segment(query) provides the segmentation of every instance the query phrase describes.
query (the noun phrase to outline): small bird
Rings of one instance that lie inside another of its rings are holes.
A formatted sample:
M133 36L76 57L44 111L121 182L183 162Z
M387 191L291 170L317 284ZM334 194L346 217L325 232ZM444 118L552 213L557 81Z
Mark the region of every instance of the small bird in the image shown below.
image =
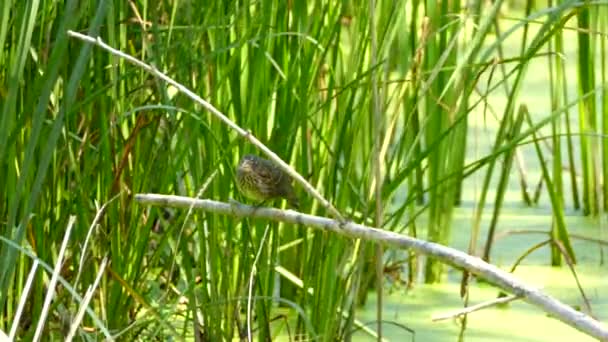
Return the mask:
M292 186L290 177L271 161L252 155L244 155L239 163L236 172L236 179L238 188L244 196L250 199L258 201L264 201L272 199L281 198L286 199L291 206L295 208L299 208L299 201Z

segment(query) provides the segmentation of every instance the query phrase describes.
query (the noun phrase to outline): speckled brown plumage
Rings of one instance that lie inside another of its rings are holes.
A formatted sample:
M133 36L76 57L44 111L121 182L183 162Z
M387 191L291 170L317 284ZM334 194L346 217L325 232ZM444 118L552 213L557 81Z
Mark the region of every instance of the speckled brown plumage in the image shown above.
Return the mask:
M264 201L279 198L285 198L291 206L295 208L299 208L299 202L291 183L290 177L286 174L271 161L252 155L245 155L239 162L236 173L236 179L238 188L245 197L258 201Z

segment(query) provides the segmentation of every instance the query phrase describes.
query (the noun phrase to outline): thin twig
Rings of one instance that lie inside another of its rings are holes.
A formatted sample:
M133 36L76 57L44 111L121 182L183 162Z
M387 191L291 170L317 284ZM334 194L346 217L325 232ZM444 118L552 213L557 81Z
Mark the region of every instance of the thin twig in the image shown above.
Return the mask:
M87 308L89 304L93 297L93 295L100 282L101 278L104 274L108 262L108 258L104 257L99 268L97 276L94 281L93 284L88 287L86 292L81 303L80 302L80 307L76 315L71 324L70 329L65 341L71 342L76 334L79 326L82 321Z
M27 301L27 298L33 283L39 263L39 260L35 259L33 263L24 286L22 290L21 295L16 312L14 316L9 335L6 340L7 341L15 341L16 332L19 327L19 323ZM0 341L6 341L2 337L0 334Z
M464 308L460 310L456 311L450 313L437 315L432 317L432 321L436 322L466 315L486 308L491 307L498 305L503 304L519 299L519 297L514 295L509 295L509 296L497 298L490 301L483 302L475 305Z
M257 273L257 266L256 266L258 262L265 244L268 233L270 231L270 227L268 225L265 230L262 238L260 242L259 248L254 260L251 271L249 279L247 305L247 337L249 342L253 341L252 336L252 329L251 331L252 323L252 312L253 290L254 278Z
M39 319L33 340L34 341L39 341L41 340L44 328L51 305L52 300L55 296L56 287L61 271L61 266L63 265L65 252L66 251L70 235L74 224L76 220L76 216L70 216L68 222L66 230L57 258L50 282L49 283L42 311L39 315L38 319Z

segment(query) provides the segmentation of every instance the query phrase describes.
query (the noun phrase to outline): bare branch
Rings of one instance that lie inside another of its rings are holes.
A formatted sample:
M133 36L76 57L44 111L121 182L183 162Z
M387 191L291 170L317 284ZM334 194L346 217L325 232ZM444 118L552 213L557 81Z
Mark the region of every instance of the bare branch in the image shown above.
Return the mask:
M307 192L321 203L330 213L334 217L344 222L343 217L337 209L327 200L304 178L280 158L271 150L256 138L251 132L244 129L237 125L211 104L200 97L186 87L174 80L151 65L147 64L140 60L119 50L115 49L108 45L99 37L96 38L73 31L67 30L68 35L98 46L114 55L124 59L129 62L143 69L173 86L185 95L206 109L235 131L240 135L262 151L267 156L301 185Z
M238 203L231 204L207 199L195 199L187 197L169 195L149 194L137 194L134 199L141 204L182 208L195 208L219 214L264 219L294 224L300 224L319 229L336 233L353 238L357 238L380 243L386 246L401 249L411 249L415 251L438 259L443 262L459 268L464 269L533 305L537 306L554 317L578 330L601 340L608 340L608 329L600 322L544 293L540 289L527 285L516 278L512 274L482 260L458 250L438 244L383 230L351 222L342 222L328 218L306 214L290 210L284 210L273 208L258 208Z

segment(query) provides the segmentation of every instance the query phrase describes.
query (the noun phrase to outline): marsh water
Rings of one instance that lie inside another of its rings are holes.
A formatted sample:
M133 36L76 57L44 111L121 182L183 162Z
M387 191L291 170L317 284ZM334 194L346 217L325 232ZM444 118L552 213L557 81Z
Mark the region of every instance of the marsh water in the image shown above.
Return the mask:
M431 318L461 309L464 305L459 294L460 270L449 269L446 280L443 284L435 285L418 284L411 290L396 286L385 286L384 320L401 324L415 331L415 341L456 341L460 330L459 324L453 319L433 322ZM538 308L519 300L504 305L488 308L469 314L464 341L595 341L589 337L551 317ZM546 235L535 233L524 233L528 231L549 230L551 217L546 208L507 208L499 226L502 237L498 238L492 253L492 263L509 270L515 261L532 246L547 239ZM542 289L564 303L585 311L585 303L572 274L567 266L550 267L549 247L543 247L529 255L514 272L515 278ZM584 292L591 306L593 316L602 321L608 321L608 266L605 261L607 249L595 243L573 238L573 246L577 254L576 272ZM453 247L463 250L467 249L471 210L467 208L457 209L453 231ZM599 221L573 214L568 216L568 226L572 234L598 238ZM499 290L487 283L473 282L470 291L469 306L497 298ZM412 340L412 335L400 326L385 323L383 330L387 338L397 341ZM366 306L359 314L359 319L366 322L375 321L375 294L370 292ZM361 332L355 340L374 340ZM503 234L517 229L521 234ZM458 235L459 230L467 233Z
M392 341L457 341L461 329L454 319L432 322L433 317L461 309L464 305L459 296L461 272L450 268L445 283L437 285L416 284L413 289L386 286L383 319L397 324L388 323L383 325L384 335ZM594 339L550 317L538 308L519 300L502 306L489 308L469 315L464 341L594 341ZM497 238L491 254L491 262L504 269L509 270L517 259L534 245L546 240L552 223L551 206L544 190L537 207L524 206L521 195L520 175L514 162L504 205L497 228ZM514 273L519 280L542 289L562 302L587 312L586 305L572 273L565 263L560 267L550 267L550 251L547 245L528 255ZM591 306L591 315L603 322L608 322L608 266L605 261L608 246L573 237L572 241L578 261L575 269L583 291ZM517 106L525 103L537 122L551 114L546 57L532 60ZM455 210L451 246L466 251L468 245L475 207L486 171L484 169L465 181L462 206ZM571 234L608 241L607 218L603 217L594 218L583 216L581 212L573 209L569 170L565 167L563 183L568 230ZM497 122L490 112L482 113L478 110L469 117L468 164L489 153L497 131ZM525 171L524 176L532 194L541 177L541 172L534 146L529 144L518 148ZM470 289L470 306L496 298L499 290L488 284L473 282ZM566 31L564 39L570 42L564 57L568 79L576 80L576 36ZM494 199L494 190L491 189L487 200L478 247L485 241ZM359 319L366 322L375 322L375 294L370 292L366 307L359 312ZM505 95L497 92L487 97L495 114L500 116L506 103ZM578 114L575 106L569 114L574 133L578 131ZM568 84L571 101L577 96L576 82ZM518 38L514 37L505 42L518 52ZM579 157L578 136L574 136L575 160ZM355 340L374 340L360 332ZM543 145L547 153L547 162L551 163L549 145ZM551 133L548 125L540 133L546 137ZM397 323L416 331L414 337ZM495 186L498 174L495 170L494 181ZM579 191L581 179L577 176ZM375 323L369 326L375 329Z

